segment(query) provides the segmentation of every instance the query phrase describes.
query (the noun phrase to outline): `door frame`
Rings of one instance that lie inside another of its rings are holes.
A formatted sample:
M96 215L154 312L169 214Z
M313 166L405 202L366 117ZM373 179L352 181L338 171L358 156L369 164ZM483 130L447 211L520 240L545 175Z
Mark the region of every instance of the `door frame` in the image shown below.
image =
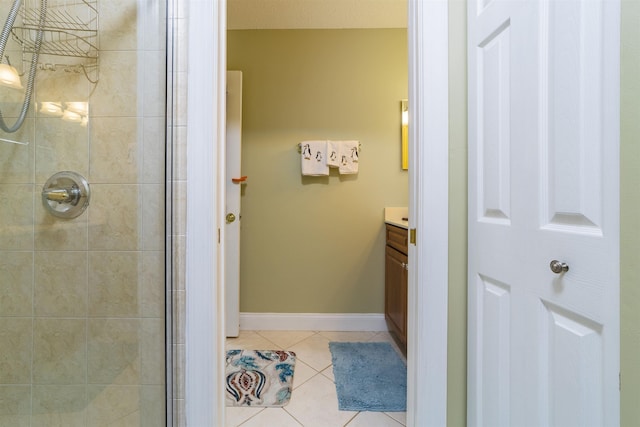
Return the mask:
M415 244L409 246L409 286L407 370L407 426L446 426L447 397L448 243L448 0L408 0L409 95L410 105L409 227L417 230ZM226 62L226 0L191 0L188 4L188 44L196 54L188 55L187 126L186 248L185 415L187 425L224 425L224 306L224 232L225 118Z

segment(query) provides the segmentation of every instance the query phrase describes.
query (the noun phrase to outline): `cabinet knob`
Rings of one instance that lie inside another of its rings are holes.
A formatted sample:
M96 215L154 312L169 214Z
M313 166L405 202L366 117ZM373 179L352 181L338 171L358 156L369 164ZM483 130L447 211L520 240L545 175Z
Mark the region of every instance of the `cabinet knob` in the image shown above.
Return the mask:
M402 262L401 265L404 269L408 271L409 264L407 263Z

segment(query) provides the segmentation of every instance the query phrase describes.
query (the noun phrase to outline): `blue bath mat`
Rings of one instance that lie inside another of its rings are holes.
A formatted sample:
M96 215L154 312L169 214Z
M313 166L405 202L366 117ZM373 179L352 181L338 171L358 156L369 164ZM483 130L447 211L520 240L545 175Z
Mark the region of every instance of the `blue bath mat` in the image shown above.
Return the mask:
M357 411L374 411L389 412L406 411L406 365L398 354L388 342L330 342L329 345L332 356L333 369L340 410Z

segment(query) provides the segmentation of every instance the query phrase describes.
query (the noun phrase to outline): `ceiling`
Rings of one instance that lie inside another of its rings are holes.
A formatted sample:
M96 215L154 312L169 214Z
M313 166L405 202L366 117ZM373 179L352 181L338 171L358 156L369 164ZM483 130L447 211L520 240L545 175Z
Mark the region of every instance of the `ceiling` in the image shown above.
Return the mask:
M228 29L330 29L353 28L407 28L407 0L227 0L227 23Z

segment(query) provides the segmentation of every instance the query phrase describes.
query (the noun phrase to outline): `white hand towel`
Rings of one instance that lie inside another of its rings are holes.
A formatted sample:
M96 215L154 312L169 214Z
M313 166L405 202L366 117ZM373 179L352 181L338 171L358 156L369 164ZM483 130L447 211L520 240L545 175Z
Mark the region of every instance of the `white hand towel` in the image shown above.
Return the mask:
M340 149L339 174L358 174L359 141L339 141Z
M340 150L341 144L337 141L327 141L327 162L328 166L333 167L339 167L340 163Z
M327 145L326 141L304 141L300 143L301 151L301 167L302 175L313 176L324 176L329 175L329 168L326 162L326 153Z

